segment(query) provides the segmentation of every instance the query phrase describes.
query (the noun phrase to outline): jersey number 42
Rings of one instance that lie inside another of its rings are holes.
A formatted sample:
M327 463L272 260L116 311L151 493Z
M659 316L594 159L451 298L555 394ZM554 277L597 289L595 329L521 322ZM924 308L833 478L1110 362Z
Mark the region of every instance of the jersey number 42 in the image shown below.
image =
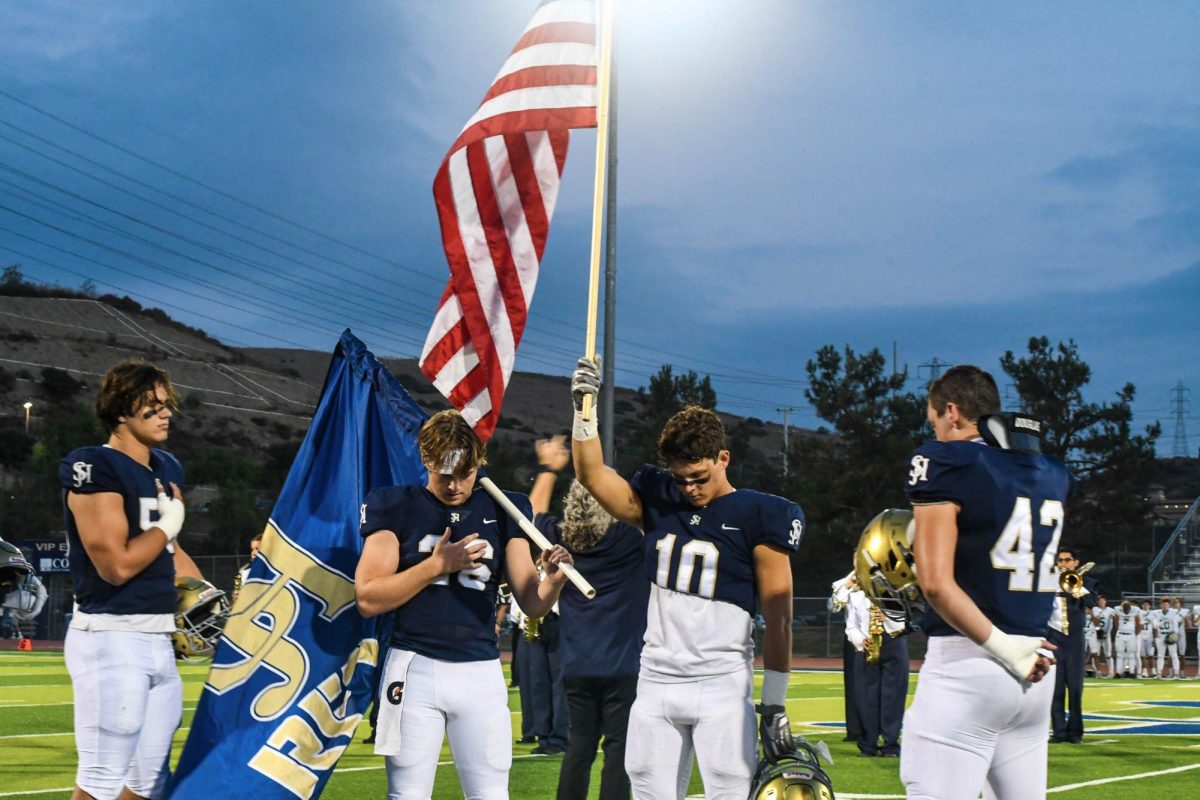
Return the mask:
M1064 518L1063 502L1056 500L1044 500L1039 507L1039 526L1052 528L1052 533L1037 566L1036 588L1034 578L1035 565L1033 516L1031 499L1017 496L1010 518L990 551L991 564L995 569L1011 571L1008 590L1022 592L1057 592L1059 588L1055 568L1055 560Z

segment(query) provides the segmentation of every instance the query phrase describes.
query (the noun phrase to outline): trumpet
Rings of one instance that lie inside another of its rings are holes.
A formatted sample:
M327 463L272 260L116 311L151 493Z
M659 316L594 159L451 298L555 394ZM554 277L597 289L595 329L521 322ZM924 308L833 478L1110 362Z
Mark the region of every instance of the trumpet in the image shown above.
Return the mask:
M1066 570L1061 572L1059 576L1059 587L1061 591L1078 599L1090 593L1084 586L1083 575L1094 567L1094 562L1088 562L1076 570Z
M526 617L526 626L523 633L525 641L531 642L536 641L540 636L540 630L542 618L538 617Z

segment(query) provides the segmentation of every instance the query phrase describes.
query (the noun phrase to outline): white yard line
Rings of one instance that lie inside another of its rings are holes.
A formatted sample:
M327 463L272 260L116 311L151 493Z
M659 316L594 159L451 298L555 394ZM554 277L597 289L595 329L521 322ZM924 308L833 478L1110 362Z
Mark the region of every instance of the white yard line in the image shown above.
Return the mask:
M1200 763L1187 765L1149 772L1106 778L1059 786L1048 789L1048 793L1058 793L1083 788L1131 780L1137 780L1152 777L1183 772L1200 769Z

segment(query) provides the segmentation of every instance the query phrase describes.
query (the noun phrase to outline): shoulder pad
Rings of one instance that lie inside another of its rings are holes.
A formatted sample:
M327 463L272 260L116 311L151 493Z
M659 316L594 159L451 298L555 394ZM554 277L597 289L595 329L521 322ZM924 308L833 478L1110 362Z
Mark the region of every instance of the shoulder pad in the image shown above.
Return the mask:
M978 427L981 435L989 445L1003 449L1031 453L1042 453L1042 441L1046 428L1045 422L1037 417L1021 413L1012 413L1002 412L983 416L979 420Z

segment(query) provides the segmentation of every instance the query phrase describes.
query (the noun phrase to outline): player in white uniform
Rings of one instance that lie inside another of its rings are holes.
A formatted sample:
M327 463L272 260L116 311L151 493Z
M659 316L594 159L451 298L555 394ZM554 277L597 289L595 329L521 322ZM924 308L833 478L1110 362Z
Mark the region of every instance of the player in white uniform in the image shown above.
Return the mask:
M1098 677L1097 665L1096 661L1100 651L1098 631L1094 612L1096 608L1084 610L1085 668L1085 672L1088 677Z
M900 774L910 800L975 800L979 797L1038 800L1046 795L1048 739L1045 731L1054 689L1054 660L1044 634L1058 588L1055 561L1071 479L1061 462L1040 453L1041 421L1030 417L999 415L1000 401L994 378L977 367L957 365L929 386L928 418L938 441L922 445L910 459L906 491L914 508L916 572L930 609L922 626L929 636L928 649L905 725Z
M1177 641L1183 629L1176 612L1172 607L1170 598L1163 597L1160 602L1160 608L1152 614L1153 619L1152 623L1156 656L1156 666L1157 674L1160 679L1166 679L1165 660L1169 653L1171 661L1171 678L1178 678L1180 665L1177 647Z
M750 790L758 755L752 675L752 623L756 602L765 621L763 660L765 672L759 709L764 747L769 759L795 750L784 707L791 662L791 568L789 554L799 547L805 521L798 506L782 498L732 487L726 470L730 459L720 418L710 410L690 405L667 421L659 440L659 456L668 469L645 464L629 482L604 464L596 419L584 420L581 411L585 396L595 400L601 383L595 362L581 358L571 385L575 410L573 458L578 481L618 520L639 527L644 532L646 573L652 584L636 699L630 713L625 763L636 799L684 798L695 752L708 800L745 800Z
M1179 661L1179 669L1176 674L1179 679L1186 679L1186 657L1188 650L1188 631L1191 626L1190 614L1183 606L1182 597L1175 597L1172 602L1172 609L1177 621L1177 639L1174 646L1175 654Z
M1113 630L1112 617L1115 610L1108 605L1107 597L1101 594L1097 599L1097 606L1091 610L1097 634L1099 648L1097 669L1100 663L1106 666L1105 677L1111 678L1115 677L1114 651L1112 638Z
M1139 649L1138 642L1142 628L1141 613L1129 600L1125 600L1113 615L1114 639L1114 646L1116 657L1117 676L1128 678L1138 678L1138 657Z
M1139 615L1141 622L1141 628L1138 635L1138 649L1141 667L1139 678L1157 678L1154 659L1154 639L1155 619L1158 610L1152 610L1150 600L1143 600L1140 607Z

